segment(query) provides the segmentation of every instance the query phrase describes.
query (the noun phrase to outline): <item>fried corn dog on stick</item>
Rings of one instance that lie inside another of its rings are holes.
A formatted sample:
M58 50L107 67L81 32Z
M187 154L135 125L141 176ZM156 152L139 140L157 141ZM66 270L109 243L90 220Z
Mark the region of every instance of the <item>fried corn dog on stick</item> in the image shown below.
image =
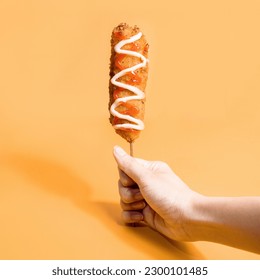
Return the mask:
M144 93L146 85L148 73L148 50L149 46L144 36L137 26L131 27L124 23L122 23L113 29L111 43L112 50L110 64L110 82L109 87L110 99L109 103L110 117L110 121L117 133L130 143L139 137L140 132L144 129L144 125L145 93Z

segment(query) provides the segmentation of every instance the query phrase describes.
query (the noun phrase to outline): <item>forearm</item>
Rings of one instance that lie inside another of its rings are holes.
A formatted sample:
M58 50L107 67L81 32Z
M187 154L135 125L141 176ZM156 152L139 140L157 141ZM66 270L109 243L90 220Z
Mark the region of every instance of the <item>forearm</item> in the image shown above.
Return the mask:
M255 252L260 253L260 197L207 197L199 195L192 207L192 216L191 227L192 237L194 241L208 241L215 242Z

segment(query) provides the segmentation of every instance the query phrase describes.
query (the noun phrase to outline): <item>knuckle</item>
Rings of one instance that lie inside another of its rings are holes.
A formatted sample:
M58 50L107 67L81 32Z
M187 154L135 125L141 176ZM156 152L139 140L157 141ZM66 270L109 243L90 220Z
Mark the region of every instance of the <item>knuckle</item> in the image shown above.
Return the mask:
M124 187L128 187L134 185L135 183L132 179L123 172L121 171L119 175L120 177L119 182L120 180L120 182Z
M121 187L120 190L120 194L121 198L124 203L130 203L134 201L134 197L132 191L132 189L124 187Z
M120 201L120 205L123 211L124 210L130 210L127 208L129 208L127 204L126 203L122 201L122 198Z
M123 186L129 186L129 182L128 178L125 178L127 177L123 175L121 178L121 182Z
M144 218L142 214L140 212L136 211L122 211L122 218L124 222L128 223L139 222L143 220Z
M170 169L169 165L167 163L163 161L158 161L157 164L158 162L158 166L160 166L160 168L166 169Z
M131 217L129 212L127 211L122 211L121 215L123 220L123 221L127 223L131 221Z
M126 203L121 200L120 201L120 205L123 211L124 210L129 210L127 211L136 210L142 210L146 205L145 201L143 200L144 201L139 201L131 203Z

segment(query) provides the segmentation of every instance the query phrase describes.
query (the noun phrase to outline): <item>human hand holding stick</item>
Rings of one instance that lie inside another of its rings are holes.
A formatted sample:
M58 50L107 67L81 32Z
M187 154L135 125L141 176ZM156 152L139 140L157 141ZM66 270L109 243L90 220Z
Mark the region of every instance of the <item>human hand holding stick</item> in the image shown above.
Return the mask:
M119 147L114 147L114 156L119 168L119 186L120 202L122 209L122 218L127 223L143 223L171 239L178 241L209 241L219 243L253 252L260 254L260 197L246 196L248 197L211 197L200 194L194 191L179 178L166 163L159 161L149 161L142 159L132 157Z

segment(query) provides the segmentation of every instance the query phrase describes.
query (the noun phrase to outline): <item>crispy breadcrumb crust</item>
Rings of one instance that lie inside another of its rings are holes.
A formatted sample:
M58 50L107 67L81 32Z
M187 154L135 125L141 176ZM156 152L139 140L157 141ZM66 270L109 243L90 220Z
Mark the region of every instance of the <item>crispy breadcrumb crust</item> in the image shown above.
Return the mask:
M141 31L137 26L131 27L127 23L122 23L113 29L111 40L111 47L110 70L109 95L109 109L114 102L114 98L113 94L117 87L111 83L111 78L116 74L121 71L116 67L115 63L117 54L115 53L114 48L117 43L124 39L127 39L135 35ZM127 141L132 142L138 138L141 132L137 130L126 129L128 130L116 129L116 133L117 133ZM141 83L134 85L135 86L144 92L146 86L148 74L148 66L144 67L137 70L135 72L141 79ZM133 100L126 102L138 108L138 113L134 117L143 121L144 120L145 104L145 99L141 100ZM140 53L147 58L148 56L148 48L149 46L146 40L144 34L140 39L135 42L138 44L138 50L135 50ZM124 68L128 68L133 66L141 62L141 59L133 56L126 55L122 60L122 64ZM120 93L120 97L125 97L131 95L135 95L131 91L123 89ZM125 75L118 79L118 81L127 84L129 77ZM125 109L123 104L118 106L116 110L122 113ZM110 122L113 126L114 120L114 116L110 114ZM130 123L125 120L119 119L117 123ZM123 47L122 49L129 49L129 44Z

